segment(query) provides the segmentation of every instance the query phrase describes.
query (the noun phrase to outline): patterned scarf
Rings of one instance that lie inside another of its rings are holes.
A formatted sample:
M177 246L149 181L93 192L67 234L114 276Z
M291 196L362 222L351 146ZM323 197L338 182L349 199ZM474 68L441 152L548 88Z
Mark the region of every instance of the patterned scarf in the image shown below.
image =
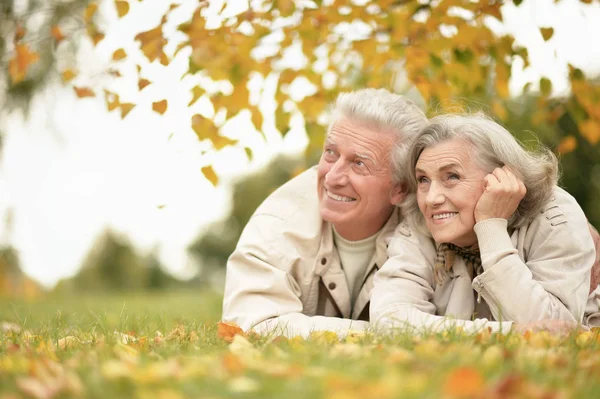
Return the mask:
M456 255L460 256L465 262L468 272L472 279L482 273L483 271L479 248L477 244L468 248L464 248L448 243L443 243L438 247L434 269L434 278L438 285L441 285L443 280L448 274L453 266Z

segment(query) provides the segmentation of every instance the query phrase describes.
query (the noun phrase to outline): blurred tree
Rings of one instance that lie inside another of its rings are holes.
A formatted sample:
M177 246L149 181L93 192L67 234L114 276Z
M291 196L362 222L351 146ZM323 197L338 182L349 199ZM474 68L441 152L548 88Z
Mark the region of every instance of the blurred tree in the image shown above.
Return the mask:
M85 293L118 292L162 289L176 285L178 281L164 271L154 252L146 257L140 256L124 237L108 229L97 240L84 261L80 270L74 277L61 281L55 288L55 292L62 293L76 292Z
M235 247L244 227L257 207L270 193L287 181L306 167L306 162L303 158L294 157L278 156L261 169L248 175L240 176L233 186L232 191L232 201L231 210L228 216L209 225L206 229L189 248L189 253L197 259L201 266L199 280L206 283L214 271L223 269L229 256Z
M17 298L35 299L42 295L44 292L40 285L24 274L21 269L18 254L18 252L11 246L0 247L0 298Z

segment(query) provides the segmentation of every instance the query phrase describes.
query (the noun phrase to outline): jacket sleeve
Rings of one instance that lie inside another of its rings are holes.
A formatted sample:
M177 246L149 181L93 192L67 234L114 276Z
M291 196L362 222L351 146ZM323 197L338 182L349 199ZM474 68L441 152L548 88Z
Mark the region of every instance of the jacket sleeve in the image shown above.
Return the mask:
M512 322L496 322L485 319L463 320L436 315L436 307L433 303L434 287L433 265L435 254L435 249L431 241L424 237L417 238L418 234L410 232L404 225L404 233L396 233L388 247L389 258L380 270L375 274L370 307L371 320L374 328L380 332L388 332L394 329L415 329L419 331L435 332L451 328L461 327L465 332L473 333L488 329L494 332L510 332Z
M300 298L301 292L299 284L290 272L294 262L293 254L284 254L276 243L285 238L282 220L273 215L254 215L246 226L233 253L228 260L227 264L222 321L234 322L245 330L253 330L262 334L270 333L288 336L300 335L305 337L314 331L328 330L343 335L350 331L364 330L368 326L366 322L339 318L303 315L303 305Z
M526 234L518 234L518 240L522 240L526 259L521 259L507 231L507 222L503 219L490 219L476 224L475 229L478 239L484 271L473 285L486 301L495 317L520 323L525 323L545 319L555 319L582 322L590 287L590 272L595 260L595 250L585 216L576 203L558 205L551 203L527 228Z

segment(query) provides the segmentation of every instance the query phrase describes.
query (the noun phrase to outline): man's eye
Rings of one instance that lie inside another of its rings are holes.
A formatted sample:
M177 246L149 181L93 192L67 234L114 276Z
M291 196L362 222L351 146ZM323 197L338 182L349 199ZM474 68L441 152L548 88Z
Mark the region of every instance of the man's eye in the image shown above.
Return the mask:
M324 150L325 155L334 155L334 151L331 149L325 149L325 152Z
M362 161L356 161L355 164L360 167L366 166L364 165L366 164Z

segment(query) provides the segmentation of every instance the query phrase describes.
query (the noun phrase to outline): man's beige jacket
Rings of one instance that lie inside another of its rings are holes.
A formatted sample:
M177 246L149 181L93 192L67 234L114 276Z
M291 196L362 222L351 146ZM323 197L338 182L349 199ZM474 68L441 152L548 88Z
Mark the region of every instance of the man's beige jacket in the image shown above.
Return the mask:
M590 271L595 261L595 249L584 213L571 195L557 187L553 198L530 224L510 231L505 219L489 219L475 225L484 272L472 279L462 258L456 257L453 268L445 279L438 284L434 279L433 270L436 254L436 246L432 238L418 232L404 224L399 225L389 245L390 258L376 275L371 304L372 322L379 328L411 326L419 329L438 330L457 325L471 333L489 327L494 331L509 331L513 322L524 324L542 319L559 319L592 325L599 325L600 288L590 294Z
M399 221L399 211L395 210L376 238L376 249L364 276L363 285L355 302L351 304L351 296L334 242L332 225L320 217L317 190L317 167L312 167L274 191L257 209L246 226L233 253L228 260L223 307L223 321L234 322L245 330L253 329L261 334L275 330L276 334L308 336L312 331L329 330L344 334L350 331L362 330L368 326L370 293L373 286L373 275L387 258L386 241L393 233Z

